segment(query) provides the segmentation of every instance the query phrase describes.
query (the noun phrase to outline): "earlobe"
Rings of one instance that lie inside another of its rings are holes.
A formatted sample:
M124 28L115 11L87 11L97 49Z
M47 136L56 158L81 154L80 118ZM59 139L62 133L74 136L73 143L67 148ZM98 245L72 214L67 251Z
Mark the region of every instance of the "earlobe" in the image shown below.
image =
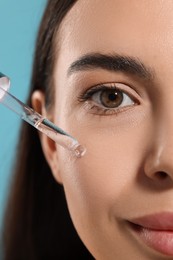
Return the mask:
M63 184L62 181L60 172L58 160L58 156L57 152L55 152L52 154L51 155L49 158L46 156L46 150L44 153L50 167L53 175L55 179L59 184Z
M56 147L55 142L45 135L46 134L39 133L39 135L42 147L43 152L48 163L51 169L53 175L56 180L61 184L62 184L60 173L58 165L58 156ZM43 92L39 90L36 90L32 95L32 96L31 100L33 109L44 116L46 118L47 118L52 121L54 117L52 113L50 115L47 111L45 107L45 96Z

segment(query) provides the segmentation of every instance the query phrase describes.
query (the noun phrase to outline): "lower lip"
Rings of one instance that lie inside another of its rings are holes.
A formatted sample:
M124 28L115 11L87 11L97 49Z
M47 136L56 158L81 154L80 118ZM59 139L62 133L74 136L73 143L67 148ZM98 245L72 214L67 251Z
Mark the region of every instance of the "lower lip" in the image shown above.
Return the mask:
M156 230L143 227L140 226L132 223L130 223L131 228L144 243L151 248L165 255L172 256L173 256L173 231L161 230Z

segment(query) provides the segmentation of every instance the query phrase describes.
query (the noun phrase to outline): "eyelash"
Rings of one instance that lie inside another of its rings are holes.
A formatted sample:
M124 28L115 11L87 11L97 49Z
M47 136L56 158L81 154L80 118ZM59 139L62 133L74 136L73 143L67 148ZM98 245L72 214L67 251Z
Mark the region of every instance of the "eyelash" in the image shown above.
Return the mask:
M108 83L104 84L100 84L93 87L79 95L78 100L79 102L83 102L86 106L86 109L90 110L93 114L100 115L110 115L117 114L121 112L125 111L130 108L136 105L139 105L139 102L136 97L132 96L132 94L128 94L127 91L123 90L117 86L117 83ZM96 102L92 100L93 95L100 92L101 93L103 93L103 91L111 91L109 90L113 90L117 91L123 95L123 101L124 99L124 95L132 101L132 104L124 106L121 106L121 103L118 107L114 108L111 108L105 107L101 104L96 104ZM120 85L120 84L119 82L118 85ZM125 85L124 84L121 84L121 85ZM127 86L127 85L124 86L128 87Z

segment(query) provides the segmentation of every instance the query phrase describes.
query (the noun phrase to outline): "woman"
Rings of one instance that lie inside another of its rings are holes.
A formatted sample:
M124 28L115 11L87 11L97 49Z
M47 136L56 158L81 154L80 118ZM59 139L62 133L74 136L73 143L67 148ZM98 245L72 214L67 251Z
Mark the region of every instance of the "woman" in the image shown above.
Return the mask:
M173 81L172 77L173 59L173 1L106 0L54 1L49 0L38 35L29 99L28 104L78 139L87 149L86 155L79 159L74 158L70 153L43 135L38 136L34 129L24 124L22 130L22 135L12 191L6 215L5 238L5 253L6 259L116 259L173 259L173 165L172 161ZM64 190L70 216L65 207ZM76 234L71 223L70 217L80 238ZM82 241L91 254L86 251Z

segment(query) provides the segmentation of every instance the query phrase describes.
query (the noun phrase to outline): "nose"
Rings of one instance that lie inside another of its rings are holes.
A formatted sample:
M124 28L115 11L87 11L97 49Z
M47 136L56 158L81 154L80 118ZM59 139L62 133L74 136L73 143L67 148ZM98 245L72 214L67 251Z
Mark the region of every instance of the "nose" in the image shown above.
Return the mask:
M166 180L173 183L173 115L172 112L170 116L167 116L169 115L162 117L158 117L159 119L154 126L152 138L150 145L150 148L147 155L146 156L144 168L145 173L148 178L155 180L160 181Z

